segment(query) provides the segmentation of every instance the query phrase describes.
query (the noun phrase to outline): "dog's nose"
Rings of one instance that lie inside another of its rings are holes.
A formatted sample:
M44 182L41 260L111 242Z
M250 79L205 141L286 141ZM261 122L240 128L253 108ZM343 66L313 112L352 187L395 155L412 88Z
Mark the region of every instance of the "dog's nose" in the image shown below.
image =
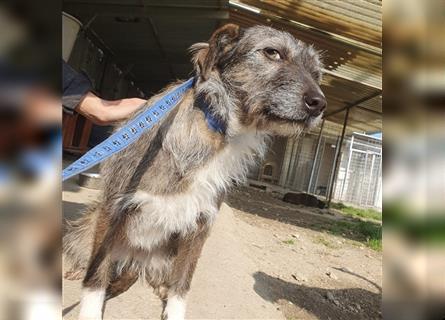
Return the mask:
M304 99L305 105L311 115L316 116L320 115L325 109L327 104L325 96L320 92L312 91L308 92L304 95Z

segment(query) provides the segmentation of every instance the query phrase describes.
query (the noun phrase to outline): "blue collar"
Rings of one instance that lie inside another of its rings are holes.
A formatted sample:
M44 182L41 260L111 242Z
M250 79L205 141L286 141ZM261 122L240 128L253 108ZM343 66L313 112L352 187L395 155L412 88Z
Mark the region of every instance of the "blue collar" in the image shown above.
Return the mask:
M223 119L216 115L211 111L208 103L206 102L204 97L200 96L198 96L195 101L196 101L196 106L203 111L208 126L212 131L224 134L226 133L227 126Z

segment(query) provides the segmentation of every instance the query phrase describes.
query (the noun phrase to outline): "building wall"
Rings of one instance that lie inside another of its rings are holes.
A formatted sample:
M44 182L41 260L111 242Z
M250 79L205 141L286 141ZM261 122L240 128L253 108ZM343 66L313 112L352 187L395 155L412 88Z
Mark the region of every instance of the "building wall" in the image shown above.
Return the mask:
M276 137L272 141L267 153L265 159L260 167L260 174L259 179L262 181L278 183L281 174L282 166L287 140L286 138ZM272 169L272 177L268 176L268 172L265 172L266 167L269 167L269 169Z

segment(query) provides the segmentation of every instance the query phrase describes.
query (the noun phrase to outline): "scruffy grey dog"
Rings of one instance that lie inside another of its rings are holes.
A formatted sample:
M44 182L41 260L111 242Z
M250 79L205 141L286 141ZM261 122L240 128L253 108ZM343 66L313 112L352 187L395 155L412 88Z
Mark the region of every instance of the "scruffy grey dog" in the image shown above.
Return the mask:
M194 87L186 92L180 103L158 124L129 147L104 162L101 171L104 182L103 192L99 202L89 208L82 218L70 225L64 239L64 252L75 268L86 267L81 304L80 319L101 319L104 300L129 288L138 277L144 277L164 302L163 318L171 320L185 318L185 298L202 248L212 224L217 216L224 194L233 183L244 180L250 166L264 154L267 137L274 135L294 136L317 123L327 103L320 89L321 63L316 51L287 33L261 26L240 30L238 26L230 24L215 31L208 43L197 43L191 47L196 77ZM152 98L153 102L162 97L162 93ZM218 125L211 126L211 120Z

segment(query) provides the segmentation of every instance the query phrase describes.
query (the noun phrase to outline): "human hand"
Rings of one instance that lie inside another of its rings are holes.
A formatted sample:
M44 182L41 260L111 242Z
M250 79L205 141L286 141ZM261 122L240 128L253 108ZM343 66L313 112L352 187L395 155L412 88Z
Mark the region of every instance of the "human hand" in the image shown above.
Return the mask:
M76 108L76 110L97 125L108 125L127 119L136 111L143 106L146 101L145 99L135 98L127 98L114 101L102 99L90 92L83 98L83 99Z

